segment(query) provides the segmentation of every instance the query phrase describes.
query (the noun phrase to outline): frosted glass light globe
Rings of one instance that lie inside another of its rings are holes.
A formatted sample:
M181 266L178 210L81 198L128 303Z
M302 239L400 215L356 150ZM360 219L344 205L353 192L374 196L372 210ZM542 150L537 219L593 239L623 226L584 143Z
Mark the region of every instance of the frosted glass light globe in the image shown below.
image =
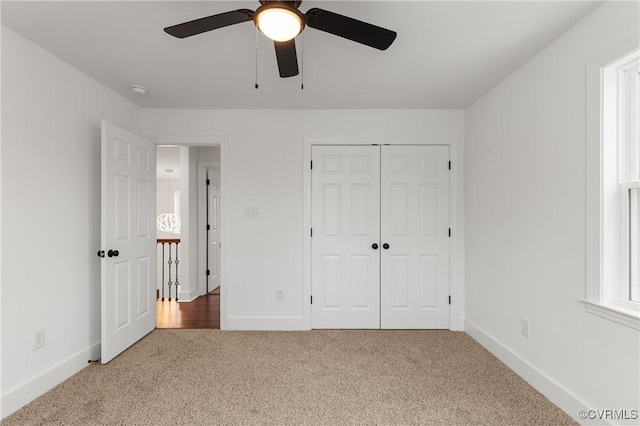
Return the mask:
M301 32L303 25L301 17L292 10L281 7L271 7L261 10L259 10L255 19L256 25L261 32L274 41L282 42L291 40Z

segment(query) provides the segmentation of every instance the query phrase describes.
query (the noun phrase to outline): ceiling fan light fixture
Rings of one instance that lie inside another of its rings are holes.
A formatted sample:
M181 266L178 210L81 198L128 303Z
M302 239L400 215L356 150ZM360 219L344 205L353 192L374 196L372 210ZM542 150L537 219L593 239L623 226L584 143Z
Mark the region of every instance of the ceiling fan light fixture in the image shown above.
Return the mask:
M301 33L304 28L304 16L295 8L281 4L268 4L262 6L256 11L254 19L255 25L261 32L274 41L283 42L291 40Z

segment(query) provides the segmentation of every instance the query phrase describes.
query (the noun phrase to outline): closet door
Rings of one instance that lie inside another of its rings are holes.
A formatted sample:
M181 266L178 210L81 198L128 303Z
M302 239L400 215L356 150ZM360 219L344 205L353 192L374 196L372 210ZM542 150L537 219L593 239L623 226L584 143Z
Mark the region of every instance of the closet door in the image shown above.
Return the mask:
M449 167L449 148L445 146L382 146L381 152L381 328L392 329L449 329L449 324Z
M312 328L380 328L380 148L376 146L313 146L312 154Z

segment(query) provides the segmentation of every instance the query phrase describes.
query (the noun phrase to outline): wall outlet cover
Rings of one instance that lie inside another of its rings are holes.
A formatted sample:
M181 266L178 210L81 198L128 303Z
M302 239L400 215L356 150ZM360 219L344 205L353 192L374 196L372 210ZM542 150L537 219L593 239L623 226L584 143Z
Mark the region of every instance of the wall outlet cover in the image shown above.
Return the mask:
M35 331L33 335L33 350L37 350L45 345L45 329L41 329L36 331Z
M529 320L525 319L526 318L521 318L521 333L523 336L528 338L529 336Z
M244 209L244 217L247 218L259 218L260 214L259 207L249 207L245 206Z

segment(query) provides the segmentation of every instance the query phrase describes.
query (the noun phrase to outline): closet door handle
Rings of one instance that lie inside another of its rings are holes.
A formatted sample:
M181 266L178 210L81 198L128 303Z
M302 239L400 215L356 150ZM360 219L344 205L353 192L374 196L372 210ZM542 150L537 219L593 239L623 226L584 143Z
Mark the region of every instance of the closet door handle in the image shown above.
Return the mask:
M117 250L110 250L107 252L107 256L110 257L117 257L119 255L119 251Z
M375 250L376 249L378 249L378 244L374 243L373 243L371 247Z
M383 247L384 249L388 249L390 248L389 244L385 243L384 242Z

